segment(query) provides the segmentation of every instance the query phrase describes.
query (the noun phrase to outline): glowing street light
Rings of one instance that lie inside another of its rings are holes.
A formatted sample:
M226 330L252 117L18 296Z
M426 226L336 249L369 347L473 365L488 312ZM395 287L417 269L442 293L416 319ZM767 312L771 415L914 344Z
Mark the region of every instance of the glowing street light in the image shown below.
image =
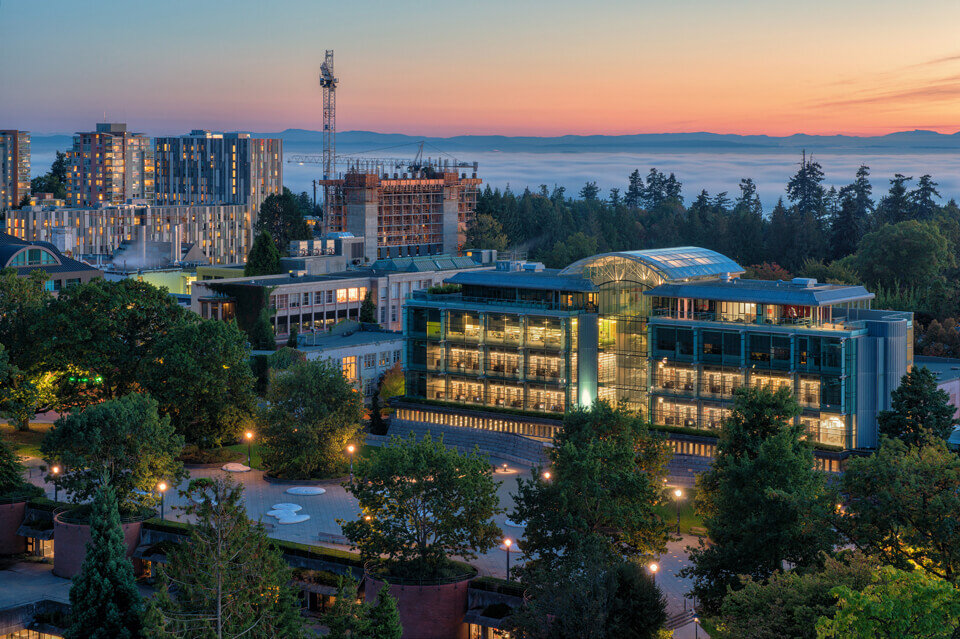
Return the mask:
M252 466L251 462L252 456L251 452L252 448L252 439L254 435L252 431L245 431L245 438L248 444L248 461L247 466L250 467Z
M349 455L350 473L350 480L353 481L353 456L356 449L355 444L349 444L346 449L346 450Z
M506 553L506 570L507 580L510 581L510 557L512 542L511 538L505 538L503 541Z
M698 639L699 635L698 636L699 622L700 621L698 617L694 617L693 622L694 620L695 628L695 639Z
M58 500L58 486L57 477L61 470L58 465L54 465L51 469L51 473L55 476L53 477L54 491L54 501L57 502Z
M550 471L546 471L542 475L544 479L545 480L549 481L551 479L551 475Z
M680 528L680 502L682 498L683 494L682 489L678 488L674 490L674 494L676 503L677 521L677 533L678 537L681 533Z
M161 511L160 515L162 521L164 518L164 495L169 486L164 482L162 481L158 484L157 489L160 494L160 501Z
M648 566L648 570L651 572L653 582L656 583L656 574L659 569L659 567L657 563L652 563Z

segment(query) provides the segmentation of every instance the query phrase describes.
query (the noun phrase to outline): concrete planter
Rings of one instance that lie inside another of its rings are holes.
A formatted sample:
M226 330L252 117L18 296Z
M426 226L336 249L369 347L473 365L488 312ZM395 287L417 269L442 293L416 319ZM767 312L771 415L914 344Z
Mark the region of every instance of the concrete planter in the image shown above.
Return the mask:
M403 639L466 639L467 627L464 621L468 600L468 587L471 577L451 583L432 583L401 585L390 583L389 593L396 599L400 618L403 629ZM373 576L368 572L365 576L365 601L374 602L379 592L384 586L384 582Z
M62 521L63 512L54 516L54 564L53 573L59 577L70 578L80 571L86 552L86 546L90 538L90 524L81 524ZM126 548L126 557L131 558L139 543L142 521L133 521L121 524Z
M22 553L26 551L26 538L19 536L17 532L24 519L26 508L26 499L22 501L7 503L0 503L0 555L9 555Z

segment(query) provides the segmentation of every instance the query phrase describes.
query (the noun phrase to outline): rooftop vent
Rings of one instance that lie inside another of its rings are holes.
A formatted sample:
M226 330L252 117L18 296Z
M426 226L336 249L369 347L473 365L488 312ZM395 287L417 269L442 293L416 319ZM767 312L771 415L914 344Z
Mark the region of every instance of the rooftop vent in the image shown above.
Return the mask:
M538 272L543 271L545 267L542 262L526 262L522 264L523 271L529 271Z
M797 277L792 279L792 284L799 287L804 288L811 288L817 285L817 278L805 278Z

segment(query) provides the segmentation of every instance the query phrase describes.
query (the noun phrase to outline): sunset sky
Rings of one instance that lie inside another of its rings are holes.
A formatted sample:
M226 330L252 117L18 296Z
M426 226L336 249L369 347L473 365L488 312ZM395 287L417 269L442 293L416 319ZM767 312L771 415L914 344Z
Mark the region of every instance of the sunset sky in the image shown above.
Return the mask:
M960 8L958 0L809 0L529 1L377 2L359 0L0 0L0 128L20 128L40 134L86 130L105 116L151 134L180 133L193 128L265 131L321 127L321 95L316 78L325 48L336 49L339 129L434 135L483 134L532 135L648 133L694 131L782 135L799 133L871 135L920 128L950 133L960 130Z

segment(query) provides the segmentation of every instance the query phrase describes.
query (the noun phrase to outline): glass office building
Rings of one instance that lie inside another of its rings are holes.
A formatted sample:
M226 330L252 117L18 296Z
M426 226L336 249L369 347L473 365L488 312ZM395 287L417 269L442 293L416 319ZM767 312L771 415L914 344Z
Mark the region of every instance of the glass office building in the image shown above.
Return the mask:
M870 310L872 295L862 287L823 284L807 278L774 282L739 279L743 269L724 255L694 246L658 250L619 252L585 258L559 271L535 263L501 262L495 271L456 274L446 281L460 290L414 293L406 305L407 397L486 410L559 416L570 407L590 404L597 398L621 403L648 416L655 424L715 432L732 407L733 390L744 385L792 389L803 410L799 418L815 441L848 449L876 446L876 414L889 406L889 395L912 363L912 313Z

